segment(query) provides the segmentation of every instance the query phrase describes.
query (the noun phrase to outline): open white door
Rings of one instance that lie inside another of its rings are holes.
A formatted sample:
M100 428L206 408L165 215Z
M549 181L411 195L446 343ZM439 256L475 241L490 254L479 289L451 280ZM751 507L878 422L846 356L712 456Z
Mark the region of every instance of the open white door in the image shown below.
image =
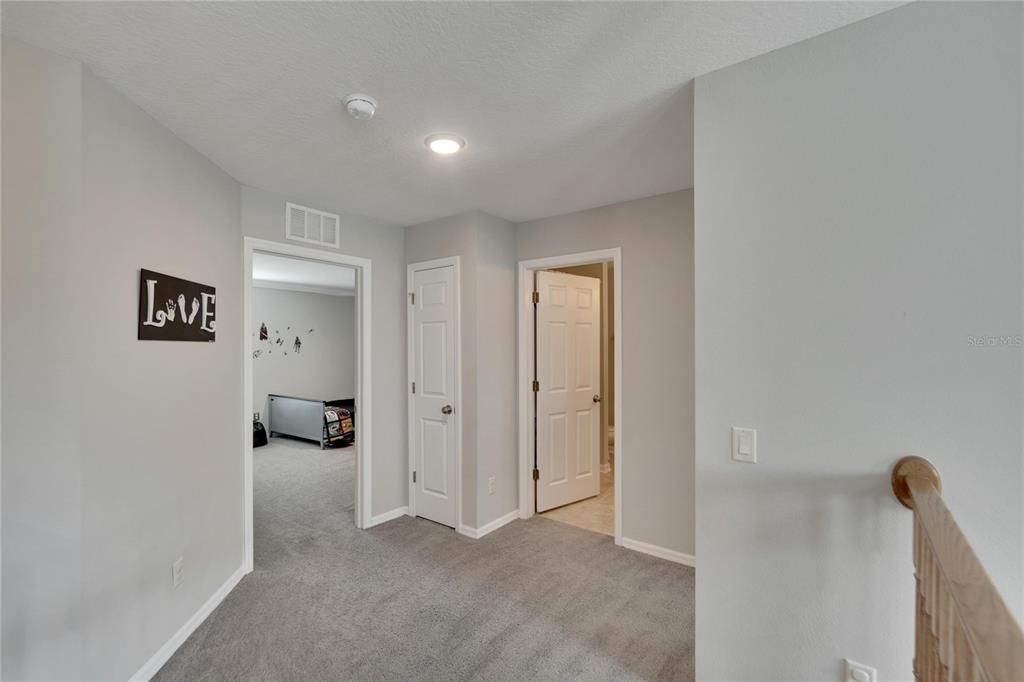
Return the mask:
M600 333L600 279L540 270L536 275L536 397L536 457L537 461L536 510L540 512L600 494L600 489Z
M411 432L413 467L412 503L416 515L455 528L457 514L456 479L456 417L454 413L457 370L457 306L455 266L447 266L411 271L409 332L411 347L412 378L412 427Z

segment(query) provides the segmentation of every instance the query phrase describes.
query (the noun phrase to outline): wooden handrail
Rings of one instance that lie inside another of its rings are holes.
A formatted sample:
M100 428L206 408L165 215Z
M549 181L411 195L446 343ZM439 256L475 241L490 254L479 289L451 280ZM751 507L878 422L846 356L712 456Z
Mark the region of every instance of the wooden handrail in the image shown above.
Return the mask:
M932 464L921 457L904 457L894 467L891 479L893 492L900 502L914 511L914 535L913 552L917 590L917 603L914 672L919 681L1016 682L1024 679L1024 633L1012 615L942 499L940 475Z

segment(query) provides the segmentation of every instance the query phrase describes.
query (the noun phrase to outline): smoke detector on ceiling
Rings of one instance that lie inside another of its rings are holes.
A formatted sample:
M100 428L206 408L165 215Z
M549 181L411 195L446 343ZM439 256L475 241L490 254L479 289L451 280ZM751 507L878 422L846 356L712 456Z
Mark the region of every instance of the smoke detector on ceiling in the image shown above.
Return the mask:
M353 94L346 97L344 101L345 107L350 116L357 120L369 120L374 116L377 106L376 100L372 96L361 94Z

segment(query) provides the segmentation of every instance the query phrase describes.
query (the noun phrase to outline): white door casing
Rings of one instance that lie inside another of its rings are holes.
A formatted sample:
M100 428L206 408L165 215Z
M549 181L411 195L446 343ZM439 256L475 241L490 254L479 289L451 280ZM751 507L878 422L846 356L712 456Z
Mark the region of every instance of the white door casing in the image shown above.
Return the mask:
M411 347L411 373L413 382L411 400L411 449L413 474L411 508L416 515L454 528L458 528L457 509L457 470L456 451L458 431L456 410L458 389L457 353L458 317L456 269L452 264L439 267L410 270L410 305L409 328Z
M536 366L537 390L536 451L538 474L536 493L536 508L539 512L597 495L600 491L601 413L600 407L601 327L600 279L540 270L536 275L536 290L539 295L536 306Z

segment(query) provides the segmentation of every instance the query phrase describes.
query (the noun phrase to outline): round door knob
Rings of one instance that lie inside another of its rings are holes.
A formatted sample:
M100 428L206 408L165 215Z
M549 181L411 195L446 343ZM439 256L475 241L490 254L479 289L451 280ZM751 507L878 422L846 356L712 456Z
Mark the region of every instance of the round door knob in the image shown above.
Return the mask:
M598 403L602 400L601 399L600 395L596 394L594 394L592 399L594 403Z
M453 409L451 405L444 405L441 410L442 414L448 415L453 413Z

